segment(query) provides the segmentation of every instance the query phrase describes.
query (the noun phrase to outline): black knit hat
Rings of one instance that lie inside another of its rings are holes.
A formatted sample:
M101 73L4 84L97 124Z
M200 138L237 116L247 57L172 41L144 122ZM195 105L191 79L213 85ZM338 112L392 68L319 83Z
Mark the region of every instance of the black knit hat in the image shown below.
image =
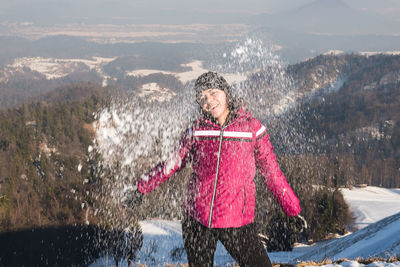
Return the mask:
M196 98L199 104L199 102L200 96L203 91L209 89L218 89L223 90L226 94L228 103L232 102L232 92L231 88L225 79L220 75L215 72L210 71L206 73L204 73L201 75L196 79L194 89L196 93Z

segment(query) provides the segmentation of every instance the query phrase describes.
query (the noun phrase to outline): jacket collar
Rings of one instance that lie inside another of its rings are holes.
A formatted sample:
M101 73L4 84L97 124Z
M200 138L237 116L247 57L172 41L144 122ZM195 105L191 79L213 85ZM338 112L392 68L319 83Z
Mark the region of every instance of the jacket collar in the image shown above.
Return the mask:
M231 111L228 115L226 122L221 126L215 119L203 116L199 121L202 124L206 124L214 127L219 129L223 128L224 129L226 128L237 121L237 120L250 116L250 112L248 112L242 107L235 113L234 113Z

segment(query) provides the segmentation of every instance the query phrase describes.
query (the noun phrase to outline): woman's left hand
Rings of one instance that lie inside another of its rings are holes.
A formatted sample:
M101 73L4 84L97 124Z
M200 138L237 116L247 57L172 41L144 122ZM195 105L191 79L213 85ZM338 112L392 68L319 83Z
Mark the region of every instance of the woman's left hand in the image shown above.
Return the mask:
M306 230L307 230L308 226L307 222L303 216L299 215L292 217L291 218L292 221L293 219L295 227L300 233Z

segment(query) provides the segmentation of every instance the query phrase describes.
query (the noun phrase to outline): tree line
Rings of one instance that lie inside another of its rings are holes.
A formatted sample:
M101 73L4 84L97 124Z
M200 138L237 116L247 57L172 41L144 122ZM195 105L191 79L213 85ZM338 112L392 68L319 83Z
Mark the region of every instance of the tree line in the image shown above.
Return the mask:
M342 162L340 166L342 172L340 181L341 185L364 183L371 185L389 187L400 187L400 150L399 141L400 131L400 71L400 57L396 56L380 56L371 57L347 56L346 66L349 70L343 86L336 92L330 92L301 104L298 118L302 121L298 124L304 126L303 132L311 139L318 140L313 151L321 151L333 160L338 159ZM322 61L323 57L318 60Z
M340 192L340 187L363 183L393 187L399 186L400 150L399 98L399 82L385 83L382 77L396 71L398 58L380 57L376 68L372 59L355 56L342 68L353 69L343 87L338 92L331 92L304 102L298 108L297 124L308 139L318 139L311 151L292 153L278 150L279 164L301 201L302 213L309 223L308 231L299 233L290 220L286 218L258 178L257 205L257 221L260 231L270 236L270 248L290 249L295 240L320 240L332 233L344 233L351 219L348 209ZM50 225L84 224L88 218L93 222L101 221L91 209L96 201L90 191L101 191L102 179L112 179L112 173L98 165L99 161L95 158L88 159L88 148L93 139L93 113L109 102L110 94L116 87L105 88L88 82L62 86L39 101L0 111L0 232ZM181 203L190 170L189 166L151 194L146 195L142 208L134 215L135 220L153 217L169 219L181 219ZM278 247L283 242L270 231L281 227L290 235L290 244ZM328 57L318 57L316 62L307 62L303 64L324 64L324 60L339 60ZM373 90L366 90L365 86L376 84ZM164 82L174 84L176 80L172 79ZM138 84L145 80L131 81ZM378 71L380 65L384 71Z

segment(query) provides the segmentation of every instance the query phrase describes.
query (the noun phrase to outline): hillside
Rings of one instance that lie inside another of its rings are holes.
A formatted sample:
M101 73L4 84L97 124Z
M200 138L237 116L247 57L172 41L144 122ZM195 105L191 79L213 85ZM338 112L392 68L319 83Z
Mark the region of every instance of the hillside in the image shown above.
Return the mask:
M300 257L294 259L294 263L299 260L308 261L321 261L326 257L328 257L334 261L341 259L355 259L359 257L364 258L375 257L382 258L386 258L400 254L400 244L399 240L400 230L400 213L387 217L356 232L340 239L331 240L315 248L310 249Z
M331 186L349 185L359 183L397 187L400 183L398 171L400 159L399 150L400 140L399 111L399 75L400 57L384 55L364 56L354 54L332 55L319 56L297 64L288 66L287 71L292 78L295 86L295 98L298 104L295 109L289 109L290 115L285 114L272 121L265 120L270 129L273 142L287 176L293 180L304 179L319 184L327 184ZM71 147L72 142L64 135L71 135L69 127L64 134L55 133L61 128L52 124L61 125L63 118L52 118L46 126L49 130L42 136L34 131L45 131L37 126L43 118L38 118L44 109L59 110L78 110L82 108L69 107L85 101L94 95L104 98L113 91L123 93L119 88L132 88L143 95L164 92L169 97L179 93L183 85L181 80L184 74L191 77L204 70L194 65L187 66L170 74L157 73L157 68L148 73L135 76L126 76L114 82L114 86L105 87L99 91L95 86L83 83L78 86L70 86L71 77L67 69L62 67L70 61L56 61L67 77L56 79L47 79L39 74L25 68L26 74L22 74L23 80L16 76L7 82L0 83L7 91L0 91L5 97L0 99L13 107L9 92L15 93L19 90L26 95L14 103L34 103L43 101L48 104L29 104L17 109L4 110L2 123L8 125L26 123L30 126L23 130L5 130L2 135L28 136L29 140L20 143L31 150L26 153L25 160L39 156L41 151L29 142L35 142L47 151L60 150L50 142L57 142L64 147L70 147L71 152L81 150L78 157L84 162L85 153L83 145L79 150ZM113 69L130 70L137 68L128 57L126 61L122 60L111 61ZM261 73L256 80L248 79L254 89L267 85L271 75ZM94 119L87 116L96 109L89 104L86 111L79 111L76 120L90 123ZM291 134L281 130L280 121L285 121L297 135L293 136L300 145L290 140ZM4 152L15 139L2 138L1 146ZM104 71L99 61L95 68L102 70L94 75L100 83L103 78L98 75ZM79 61L85 64L95 64L95 60ZM81 138L87 147L90 139ZM7 150L6 158L11 158L11 150ZM292 163L297 161L298 169L293 169ZM22 175L23 171L17 170L15 176ZM62 103L61 107L55 106L49 103ZM7 173L8 169L2 165L3 173ZM192 68L191 72L187 74L187 68ZM84 77L77 75L76 81ZM154 89L146 86L155 84ZM301 155L293 156L291 151ZM60 115L65 111L55 111ZM259 83L259 79L264 79L263 83ZM3 180L9 174L3 174ZM308 172L311 168L316 172Z
M152 164L165 157L172 144L168 138L176 138L188 118L180 119L187 110L179 105L188 99L180 90L182 74L194 78L196 71L204 71L198 66L191 65L179 70L165 74L152 70L150 74L122 78L105 87L90 82L70 83L65 78L63 86L51 88L61 80L42 78L51 85L48 92L27 98L16 108L1 110L0 155L0 191L1 197L2 231L33 226L83 222L91 215L88 209L97 190L88 190L95 175L103 175L105 185L120 177L132 179L129 172L143 173ZM301 239L321 239L330 233L344 233L351 219L338 187L362 183L390 187L398 187L400 183L398 170L400 161L399 148L399 75L400 57L384 55L365 56L352 54L332 55L319 56L286 68L287 73L293 80L294 88L292 92L294 101L282 104L281 112L273 117L260 117L270 130L271 138L281 167L294 189L301 197L304 215L310 221L311 231L306 235L294 235L291 242ZM189 168L158 190L144 201L143 210L135 215L143 220L147 216L171 219L181 218L180 206ZM261 225L260 232L269 233L273 217L283 221L279 209L269 194L260 190L257 197L260 207L271 207L267 212L264 208L258 209L257 218ZM112 153L111 162L98 163L87 150L92 147L95 135L102 136L107 143L101 153ZM273 74L262 73L250 73L248 81L252 90L261 90L273 81ZM137 86L131 98L119 85L125 82ZM113 106L103 106L113 94L124 95L123 100L113 102ZM166 208L155 205L161 201L169 204ZM113 147L113 138L117 138L121 144ZM22 84L27 88L33 85L26 81ZM118 167L125 167L124 172L118 173ZM103 166L117 166L109 171ZM155 85L151 89L143 85ZM2 83L6 88L11 83ZM192 68L189 75L186 68ZM287 127L282 132L282 124Z
M312 149L318 151L329 154L339 159L342 179L339 183L343 185L349 182L391 187L400 187L400 179L398 171L400 161L400 108L398 104L400 100L400 57L380 55L370 56L344 55L336 56L328 55L318 57L297 65L290 67L290 71L299 85L300 91L302 87L311 88L316 88L315 92L298 106L298 125L303 128L304 133L312 140L318 140ZM354 181L348 181L343 177L353 177Z
M57 97L54 93L43 97L42 101L24 105L18 108L5 110L0 112L0 232L52 225L79 224L89 220L88 207L92 201L87 193L93 180L90 163L87 158L87 148L91 144L94 133L91 124L93 120L92 113L105 104L111 93L107 89L91 84L75 84L67 88L59 88Z
M392 194L392 191L384 188L368 187L364 188L355 188L351 190L346 189L349 197L345 199L352 210L362 210L368 214L375 213L377 220L371 220L369 225L363 229L344 236L316 243L312 245L299 244L292 252L269 252L272 263L283 263L296 264L304 262L329 260L335 262L335 266L391 266L398 266L399 260L391 263L376 260L368 265L368 258L380 257L383 261L400 254L399 233L400 216L398 202L398 195L400 189L392 190L398 194ZM143 248L139 253L138 262L150 265L170 263L178 265L186 262L186 256L182 249L182 245L180 221L172 221L153 219L141 222L144 238ZM215 255L215 263L223 266L235 262L219 242ZM356 221L362 222L362 218L356 215ZM364 264L358 263L356 259L365 260ZM354 189L356 196L351 198L351 193ZM93 266L102 262L102 260L98 260ZM360 203L369 203L369 205L360 205ZM380 205L386 203L385 209ZM321 266L333 266L327 264ZM377 205L380 209L376 209Z

